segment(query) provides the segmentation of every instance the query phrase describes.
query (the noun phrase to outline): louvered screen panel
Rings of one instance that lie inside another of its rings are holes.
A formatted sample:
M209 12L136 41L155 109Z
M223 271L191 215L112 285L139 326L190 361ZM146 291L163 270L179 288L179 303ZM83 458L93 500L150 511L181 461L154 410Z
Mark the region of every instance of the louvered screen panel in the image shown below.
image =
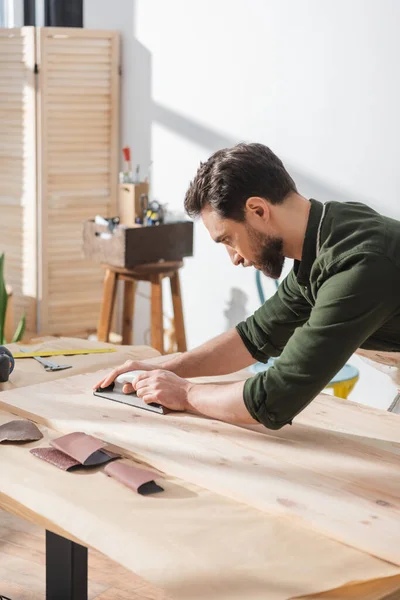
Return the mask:
M102 290L103 270L99 266L82 259L82 222L97 215L115 216L117 201L119 105L119 40L117 32L79 29L43 28L38 31L39 70L38 81L40 95L39 104L39 116L40 138L39 142L40 204L40 319L40 333L65 334L81 334L96 329Z
M6 281L13 289L15 326L24 311L26 314L28 332L34 332L36 328L36 304L37 282L36 259L36 188L35 165L35 42L34 27L25 27L12 29L0 29L0 218L0 252L5 252L5 273Z

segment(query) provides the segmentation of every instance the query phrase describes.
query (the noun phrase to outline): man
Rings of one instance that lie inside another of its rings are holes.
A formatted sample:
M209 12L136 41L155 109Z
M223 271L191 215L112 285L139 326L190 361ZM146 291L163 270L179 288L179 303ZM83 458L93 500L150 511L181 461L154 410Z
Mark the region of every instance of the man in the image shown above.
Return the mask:
M269 277L280 278L285 257L294 258L294 266L275 294L249 318L236 327L193 350L174 358L167 357L161 368L144 363L129 361L111 373L100 385L108 386L118 374L135 369L147 370L123 390L128 393L134 390L146 403L157 402L171 409L197 412L213 418L236 423L261 423L274 430L288 424L322 390L358 347L400 352L400 222L384 217L363 204L330 202L325 204L302 197L279 158L268 148L260 144L240 144L232 148L218 151L200 167L186 195L185 208L190 216L200 216L214 241L225 245L234 265L254 266ZM266 362L270 357L280 357L267 371L242 382L221 385L191 384L184 379L199 376L228 374L258 361Z

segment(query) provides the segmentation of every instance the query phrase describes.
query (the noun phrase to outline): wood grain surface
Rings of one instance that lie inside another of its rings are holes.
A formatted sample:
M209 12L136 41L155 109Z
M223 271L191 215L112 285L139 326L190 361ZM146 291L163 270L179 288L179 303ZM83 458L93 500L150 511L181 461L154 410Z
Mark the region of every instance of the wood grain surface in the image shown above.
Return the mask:
M28 449L43 447L60 434L41 426L44 437L40 442L20 446L10 445L0 448L0 507L16 515L100 552L155 585L162 588L176 600L203 600L207 597L217 600L284 600L297 596L316 593L358 581L380 578L380 595L374 595L373 600L384 598L389 578L400 575L400 569L314 532L297 526L289 519L270 515L173 477L165 477L161 483L166 492L150 497L140 496L107 476L100 468L82 472L66 473L32 456ZM10 419L10 414L0 410L0 424ZM135 598L133 587L127 591L129 599ZM351 596L362 600L365 596ZM0 549L0 576L2 554Z
M99 378L99 374L87 374L29 387L29 395L22 389L3 393L0 398L0 405L16 414L29 417L64 433L78 430L95 435L115 446L119 450L170 475L175 476L270 514L289 516L304 526L373 555L400 565L399 533L400 513L399 503L400 495L399 445L380 439L380 413L383 421L398 423L398 415L388 415L382 411L375 411L375 438L362 437L362 412L360 408L357 434L345 434L318 427L318 419L311 425L296 424L275 432L258 426L243 428L189 414L171 414L162 416L93 396L91 387Z

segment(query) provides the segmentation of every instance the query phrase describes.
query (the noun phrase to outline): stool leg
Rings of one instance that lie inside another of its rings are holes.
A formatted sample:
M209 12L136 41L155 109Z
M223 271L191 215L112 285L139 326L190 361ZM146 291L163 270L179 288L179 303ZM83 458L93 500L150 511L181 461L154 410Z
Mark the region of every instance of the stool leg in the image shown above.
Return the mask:
M103 295L99 319L97 334L98 341L108 342L116 293L117 283L117 274L113 271L107 268L105 275L103 291Z
M151 276L151 345L162 354L164 354L164 342L163 313L162 288L162 276L159 274L155 274Z
M178 352L186 352L187 348L185 331L180 283L179 272L176 270L170 278L171 291L172 297L174 316L174 321L177 344Z
M124 288L122 328L122 345L131 345L133 336L133 326L134 308L136 285L136 281L132 280L124 280Z

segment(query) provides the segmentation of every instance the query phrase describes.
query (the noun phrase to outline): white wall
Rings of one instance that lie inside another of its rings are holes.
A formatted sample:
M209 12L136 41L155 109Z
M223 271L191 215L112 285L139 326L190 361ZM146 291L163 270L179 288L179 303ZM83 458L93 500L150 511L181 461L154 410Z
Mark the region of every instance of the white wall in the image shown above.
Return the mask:
M283 158L302 192L323 199L357 199L372 203L387 213L396 214L400 193L400 172L397 152L400 121L400 72L398 68L400 3L393 0L215 0L184 1L138 0L136 4L136 36L151 52L153 65L152 86L154 121L152 131L155 194L175 207L181 206L185 191L200 161L206 159L213 150L240 140L260 141L269 145ZM230 267L222 248L213 245L200 225L196 230L196 257L187 264L184 276L184 290L190 346L195 345L224 329L225 320L223 312L234 286L248 294L247 311L253 310L257 302L253 273Z
M174 208L181 208L185 191L199 164L215 150L241 140L262 142L268 145L283 159L302 193L323 200L362 200L393 216L399 215L400 177L397 148L400 130L400 71L398 67L400 3L395 0L170 0L85 0L85 26L122 29L124 42L135 46L134 33L147 60L141 62L132 50L124 50L123 126L127 142L148 157L150 150L147 126L140 128L142 115L152 119L151 134L154 196ZM226 310L232 295L236 301L235 308L227 313L235 320L252 312L259 305L253 270L234 269L222 248L212 243L202 225L196 224L195 257L186 261L183 277L184 304L189 342L191 348L227 328ZM372 380L388 406L395 388L382 373L376 377L363 368L363 378L353 394L354 399L365 399ZM147 116L144 96L136 113L137 87L133 82L141 79L147 84L151 76L152 114ZM135 342L141 342L147 305L145 301L140 307ZM273 285L265 280L266 294L273 293Z
M285 162L303 194L325 200L329 199L366 201L390 215L399 215L400 177L398 145L400 129L400 71L398 67L400 3L395 0L202 0L188 2L184 0L137 0L135 24L137 37L152 54L152 77L153 115L152 139L155 195L175 207L181 206L185 191L201 160L205 160L215 149L243 140L267 143ZM234 293L241 299L247 297L244 310L249 314L258 304L253 271L232 268L223 249L213 244L201 224L196 227L195 258L188 261L182 276L187 329L191 348L226 328L224 312L234 287L246 294ZM391 399L394 387L389 383L386 399ZM365 393L365 384L357 387Z
M126 145L131 146L133 167L139 164L143 175L147 174L151 159L151 57L149 51L134 36L135 5L134 0L84 0L84 28L97 29L118 30L121 35L121 112L120 149ZM151 343L148 335L149 327L149 284L141 282L139 286L136 301L134 328L134 342L138 344L143 343ZM120 159L123 157L121 149Z

